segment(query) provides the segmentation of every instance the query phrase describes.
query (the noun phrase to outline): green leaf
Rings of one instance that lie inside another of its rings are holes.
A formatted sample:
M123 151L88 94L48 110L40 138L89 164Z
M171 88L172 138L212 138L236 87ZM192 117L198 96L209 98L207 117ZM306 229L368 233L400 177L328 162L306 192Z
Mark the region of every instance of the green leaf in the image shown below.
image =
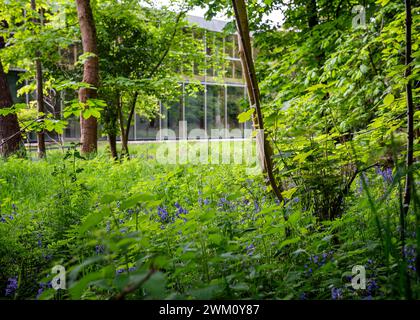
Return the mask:
M104 194L101 198L100 202L104 204L108 204L118 200L118 197L114 194L106 193L108 194Z
M293 195L297 190L299 188L295 187L293 188L292 188L288 190L282 192L282 195L284 198L291 199Z
M87 119L91 117L92 116L92 112L91 109L85 109L83 112L83 118Z
M394 102L395 98L393 94L387 94L384 99L384 102L385 106L389 106L390 105Z
M109 278L112 278L114 275L114 268L111 266L107 266L96 272L88 274L78 281L72 286L69 288L69 292L72 297L72 298L77 300L80 299L83 293L89 286L93 281Z
M304 162L308 156L310 156L314 151L315 150L311 150L309 151L304 153L300 153L296 155L293 159L294 161L298 161L300 163Z
M100 211L91 213L79 228L79 230L78 228L79 234L83 234L92 227L96 225L100 222L101 222L104 217L110 214L110 210L108 208L104 208Z
M255 109L253 108L252 108L248 110L239 114L237 118L238 118L239 123L243 123L249 121L251 118L253 114Z
M131 197L121 202L120 208L124 210L132 207L139 203L143 202L145 203L156 200L156 196L152 194L144 193L140 194L138 194Z
M296 243L300 241L300 238L298 237L290 239L288 239L283 241L280 245L280 249L284 247L285 246Z

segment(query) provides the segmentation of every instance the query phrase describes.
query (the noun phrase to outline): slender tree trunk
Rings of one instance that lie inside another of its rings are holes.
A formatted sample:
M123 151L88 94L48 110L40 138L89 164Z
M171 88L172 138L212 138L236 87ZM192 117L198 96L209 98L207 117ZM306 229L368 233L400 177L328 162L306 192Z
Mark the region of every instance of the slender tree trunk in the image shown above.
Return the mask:
M35 62L36 72L36 98L37 102L38 118L43 127L43 121L45 117L44 99L43 92L43 79L42 68L41 55L39 51L36 54ZM45 130L43 129L37 132L38 156L40 158L44 158L46 155L45 134ZM31 0L31 9L36 13L36 0ZM33 20L34 23L39 23L35 17Z
M114 134L108 134L108 139L111 155L114 160L118 160L118 155L116 143L116 135Z
M413 175L411 170L414 160L413 156L414 152L414 110L412 90L412 81L409 79L412 73L412 66L410 65L412 61L412 41L411 39L412 29L411 0L405 0L406 22L406 39L405 64L406 92L407 116L407 144L406 167L407 171L403 199L403 207L400 219L401 229L401 236L402 256L404 260L406 259L405 254L405 221L408 213L412 195L413 185ZM412 294L408 270L405 270L403 281L405 286L405 294L407 299L412 299Z
M411 33L412 25L411 4L411 0L405 0L406 18L406 45L405 62L406 68L405 73L405 77L407 81L406 88L407 119L407 148L406 163L407 171L403 202L403 208L405 216L408 212L411 199L411 195L413 183L413 176L411 169L413 164L414 144L414 110L412 88L412 81L408 79L412 73L412 67L410 64L412 61L412 46Z
M127 140L126 137L126 133L124 125L124 118L122 108L122 98L120 93L118 93L117 96L117 109L118 113L117 113L120 129L121 144L122 146L121 153L121 157L123 157L128 154L127 153L128 149L126 144L125 144Z
M35 62L36 64L36 84L37 88L36 93L37 97L38 117L43 126L43 121L45 117L44 99L43 94L43 85L42 70L42 66L41 62L38 57ZM37 132L38 154L38 158L44 158L46 155L45 134L45 130L43 129Z
M20 149L22 140L17 115L13 113L5 116L0 116L0 155L4 157L16 152ZM13 103L12 97L6 75L4 72L3 67L0 60L0 109L4 108L8 108L12 107ZM3 46L3 38L0 37L0 48L4 47Z
M79 91L79 102L84 103L91 98L96 98L97 94L97 89L99 82L99 65L97 45L96 29L92 11L89 0L76 0L77 10L82 40L83 52L86 53L91 53L95 55L88 58L84 65L83 82L88 83L95 88L81 88ZM81 115L80 119L81 129L81 149L82 153L92 153L97 151L97 119L92 116L86 119Z
M263 153L264 165L271 188L279 201L284 201L283 197L281 193L281 190L277 184L273 171L272 156L272 150L269 144L269 142L264 132L263 118L260 103L260 95L252 55L252 51L246 6L244 0L232 0L235 13L238 32L243 51L242 58L243 56L243 64L246 66L245 71L249 74L245 77L247 81L248 91L251 91L250 98L254 99L254 104L255 110L259 133L263 135L261 143L263 144Z
M242 46L242 41L239 41L239 54L244 75L245 79L246 84L247 82L247 89L249 100L251 106L255 105L255 98L251 85L248 85L252 82L251 81L248 68L246 63L246 59L244 53L243 44ZM257 139L257 143L258 157L260 165L264 174L265 172L266 174L267 170L263 157L263 145L259 142L261 141ZM253 128L258 128L258 120L255 111L252 116Z
M135 110L135 106L137 102L138 94L137 90L134 94L130 111L127 121L126 127L122 143L123 152L125 155L129 155L128 144L129 135L130 131L131 124L134 114Z

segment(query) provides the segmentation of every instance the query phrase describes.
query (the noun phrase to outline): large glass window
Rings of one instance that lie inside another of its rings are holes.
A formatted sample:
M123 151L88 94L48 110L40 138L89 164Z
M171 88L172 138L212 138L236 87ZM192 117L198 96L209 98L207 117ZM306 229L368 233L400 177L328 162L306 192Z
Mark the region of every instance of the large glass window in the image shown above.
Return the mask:
M234 77L237 79L243 79L243 75L241 62L239 61L234 61Z
M228 86L227 89L227 116L228 128L229 130L238 129L243 133L243 124L238 121L237 117L243 110L242 103L244 100L244 87ZM236 133L231 137L238 137Z
M155 119L150 119L150 120L145 117L141 116L136 115L136 138L139 140L155 140L159 129L159 117L153 118Z
M230 35L225 38L225 55L228 57L233 57L234 45L234 36L232 35Z
M228 78L233 78L234 76L234 69L233 71L234 65L234 61L230 60L227 60L225 64L225 77Z
M212 130L217 129L225 129L225 86L217 85L207 85L207 132L209 136L212 136Z
M167 102L162 103L162 119L161 121L162 125L162 129L168 129L174 131L177 138L179 137L179 121L183 120L182 96L182 94L177 101ZM162 136L162 139L171 139L170 135L166 134L164 130L163 130L164 136Z
M194 138L205 138L204 129L205 131L205 110L204 91L203 87L198 90L198 92L193 92L196 90L192 90L193 86L196 89L196 85L188 84L184 87L186 88L185 100L185 119L187 122L187 130L188 136L192 130L200 129L203 130L200 134L193 134Z

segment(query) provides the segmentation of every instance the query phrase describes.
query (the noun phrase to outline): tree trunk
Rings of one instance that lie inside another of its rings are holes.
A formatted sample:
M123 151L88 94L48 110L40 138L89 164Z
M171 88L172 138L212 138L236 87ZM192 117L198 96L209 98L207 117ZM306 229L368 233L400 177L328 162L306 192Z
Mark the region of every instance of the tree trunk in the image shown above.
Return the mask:
M138 92L136 91L134 94L130 111L127 121L126 127L122 143L122 148L123 146L122 153L125 154L127 156L129 155L128 144L129 135L131 124L135 111L135 107L137 100L138 96Z
M13 113L5 116L0 116L0 154L5 157L20 150L22 139L18 122L17 115ZM4 108L8 108L12 107L13 103L12 97L6 75L4 72L3 67L0 60L0 109ZM2 47L3 39L4 38L0 38L0 48Z
M41 55L39 51L36 54L35 62L36 70L36 97L37 103L38 119L43 127L43 121L45 117L45 113L43 91L43 85L42 64L40 58ZM37 132L38 156L39 158L43 158L46 156L45 135L45 130L43 129ZM31 9L36 13L36 0L31 0ZM37 19L34 18L33 21L34 23L38 23Z
M247 89L250 105L253 106L255 105L255 99L251 85L248 85L248 84L252 83L249 75L249 71L247 66L243 48L242 43L242 41L239 41L239 55L245 79L246 84L247 82ZM266 173L267 171L263 157L262 158L263 152L263 147L261 144L259 139L257 139L257 143L258 157L259 163L262 169L263 173ZM255 111L252 116L253 129L254 128L258 128L258 120Z
M122 98L120 93L118 93L117 96L117 109L118 113L117 114L120 128L121 146L122 144L121 153L121 157L123 157L127 154L128 150L128 146L126 144L127 140L126 138L126 134L124 124L124 119L122 109Z
M232 0L235 13L238 32L243 51L242 57L243 63L246 67L244 71L248 74L244 77L247 81L248 92L251 92L250 96L254 101L255 112L259 133L263 135L262 139L264 167L265 167L269 183L274 193L280 202L284 200L279 187L276 182L273 171L272 156L272 151L266 136L264 133L264 129L262 113L260 105L260 95L252 55L252 51L246 6L244 0Z
M76 0L78 17L80 27L83 50L84 53L91 53L95 55L90 57L84 63L83 82L88 83L95 88L81 88L79 91L79 100L83 105L89 99L97 97L97 89L99 82L99 65L97 45L96 30L95 24L92 11L89 0ZM81 129L81 153L92 153L97 151L97 119L92 116L86 119L81 115L80 119Z
M405 73L405 77L407 81L406 88L407 119L407 147L406 164L407 170L405 188L403 202L403 206L404 214L407 215L409 208L413 183L413 176L411 169L413 164L414 144L414 110L412 90L412 81L409 79L412 73L412 67L410 64L412 61L412 55L411 30L412 26L411 5L411 0L405 0L406 16L406 45L405 62L406 68Z
M118 155L116 143L116 135L114 134L108 134L108 139L111 155L114 160L118 160Z
M44 99L43 94L43 85L42 70L42 66L41 62L39 58L37 58L35 64L36 62L36 79L37 91L36 89L37 96L38 118L43 126L43 121L45 117ZM46 155L45 134L45 130L43 129L37 132L38 154L38 158L44 158Z

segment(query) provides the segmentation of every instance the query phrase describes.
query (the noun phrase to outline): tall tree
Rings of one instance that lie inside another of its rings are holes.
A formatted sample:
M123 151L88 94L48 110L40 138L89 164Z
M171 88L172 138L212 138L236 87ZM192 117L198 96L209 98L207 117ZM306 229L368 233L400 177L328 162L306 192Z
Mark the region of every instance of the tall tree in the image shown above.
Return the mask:
M411 199L411 194L413 183L413 175L411 169L413 164L414 158L414 111L412 87L412 81L410 77L412 73L412 38L411 40L412 27L411 0L405 0L406 22L406 40L405 61L406 71L405 69L406 87L407 120L407 149L406 162L407 170L403 203L404 212L405 216L408 212Z
M235 13L236 21L242 53L241 51L242 66L244 66L244 70L247 74L245 77L247 84L249 96L255 110L255 116L257 128L263 136L261 138L264 167L271 187L279 201L284 201L283 197L281 193L281 190L277 184L273 171L272 154L271 148L264 132L263 118L260 103L260 94L252 55L252 51L246 6L244 0L234 0L232 1Z
M22 137L20 131L17 115L14 113L9 113L5 115L0 115L0 154L3 156L7 156L18 151L21 147ZM13 104L13 101L6 75L4 71L3 66L0 59L0 109L11 108ZM4 48L5 45L3 37L0 37L0 49Z
M38 114L38 118L42 120L45 118L44 98L43 91L43 78L41 57L41 53L37 50L35 59L36 75L36 95ZM38 155L39 158L43 158L46 156L45 135L45 131L42 127L37 133ZM31 8L36 16L36 0L31 0ZM36 23L42 23L35 18L34 17L33 22ZM42 15L42 8L40 12Z
M135 112L146 118L151 119L156 117L159 111L158 101L168 102L179 96L180 92L179 82L183 80L178 71L184 65L184 73L193 71L189 69L193 63L200 70L204 70L204 43L198 39L192 37L192 33L187 32L188 23L184 18L186 11L183 7L179 13L172 12L164 8L158 11L141 7L137 1L123 0L118 3L103 0L95 12L95 18L97 30L101 84L98 95L108 103L101 115L102 132L107 134L111 153L113 158L117 158L116 145L116 136L121 135L121 156L129 156L128 141L135 116Z
M19 150L21 144L22 138L16 113L9 113L6 115L0 115L0 154L3 156L7 156ZM8 108L12 107L13 103L12 97L6 75L3 69L3 66L0 60L0 109Z
M79 89L79 102L88 108L87 103L88 99L96 98L99 81L99 65L97 43L96 29L91 6L89 0L76 0L77 10L82 40L83 52L88 56L84 64L83 77L83 81L91 86ZM91 153L97 151L97 119L92 116L86 118L82 115L80 116L81 132L81 149L82 153Z

